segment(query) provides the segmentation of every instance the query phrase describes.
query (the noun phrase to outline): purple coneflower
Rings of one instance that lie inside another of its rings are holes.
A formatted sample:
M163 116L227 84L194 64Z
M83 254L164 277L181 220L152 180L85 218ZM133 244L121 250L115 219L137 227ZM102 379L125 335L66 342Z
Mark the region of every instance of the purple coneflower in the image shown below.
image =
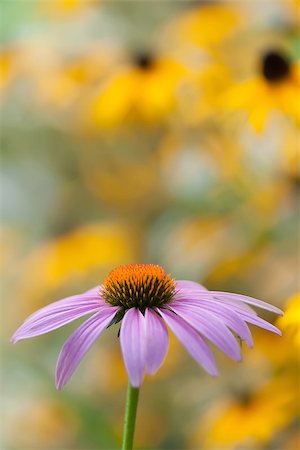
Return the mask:
M249 305L255 306L279 314L283 314L279 309L262 301L242 295L227 292L209 291L196 282L174 280L159 265L132 264L114 269L103 284L82 294L69 297L51 304L39 310L27 318L11 339L13 343L49 332L88 314L93 313L66 341L59 355L56 372L56 385L59 390L65 385L86 353L103 331L111 325L121 321L120 340L124 362L131 385L136 388L141 385L145 373L154 374L162 364L168 349L168 326L195 360L212 376L216 376L218 372L213 354L206 341L209 340L231 358L236 361L241 361L241 349L236 337L244 340L249 347L253 346L252 337L247 322L281 335L277 328L261 318L257 314Z
M120 338L122 353L129 379L123 437L122 450L132 450L139 390L145 373L154 374L162 364L168 349L168 326L195 360L211 375L216 376L218 372L212 352L206 341L209 340L235 361L241 361L241 349L236 337L245 341L250 348L253 344L252 337L247 322L281 335L277 328L259 317L249 304L280 314L279 309L264 302L246 296L224 292L209 291L199 284L191 281L176 281L158 265L131 264L114 269L103 284L80 295L75 295L46 306L30 316L16 332L12 338L13 342L43 334L58 328L82 316L93 313L66 341L59 356L56 373L56 386L60 390L67 382L85 354L103 331L110 326L121 321Z

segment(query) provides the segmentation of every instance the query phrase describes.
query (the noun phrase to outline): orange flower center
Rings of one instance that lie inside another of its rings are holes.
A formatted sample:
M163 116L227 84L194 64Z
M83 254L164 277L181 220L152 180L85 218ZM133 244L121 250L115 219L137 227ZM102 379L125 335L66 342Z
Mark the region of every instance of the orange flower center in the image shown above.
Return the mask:
M138 307L143 313L146 307L162 306L171 300L175 292L175 283L169 274L166 274L163 268L159 265L145 264L129 264L131 265L121 266L113 270L104 282L101 288L101 294L105 301L115 306L121 306L126 309L133 307Z

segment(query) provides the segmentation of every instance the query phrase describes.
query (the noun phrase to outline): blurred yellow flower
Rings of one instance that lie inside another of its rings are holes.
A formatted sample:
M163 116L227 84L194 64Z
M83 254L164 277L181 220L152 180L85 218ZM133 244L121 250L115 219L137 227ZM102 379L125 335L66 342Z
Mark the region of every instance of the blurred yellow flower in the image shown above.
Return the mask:
M40 13L49 17L58 18L65 18L81 13L85 9L86 9L92 5L96 5L100 4L100 0L53 0L55 1L47 0L41 0L39 5L39 9Z
M172 270L181 273L182 277L186 277L190 274L196 280L206 281L210 275L218 265L231 255L231 259L242 253L247 244L241 240L237 246L238 235L236 225L230 218L220 218L219 216L203 217L199 216L176 218L163 229L158 239L157 246L159 249L160 257L164 264ZM212 248L218 248L217 254L211 251Z
M6 89L9 85L13 78L15 74L15 69L16 55L14 50L10 48L5 48L0 49L0 93Z
M239 274L241 270L250 270L257 262L260 257L259 249L254 245L250 246L250 243L249 246L238 253L234 255L228 254L223 256L222 260L217 263L212 269L207 278L207 281L212 284L218 282L225 280L231 277Z
M227 36L236 31L240 18L236 11L230 7L223 4L205 4L191 9L184 13L182 13L166 28L171 37L176 38L182 43L190 43L208 50L221 43Z
M290 338L290 339L295 345L299 350L300 346L300 294L298 293L291 297L288 301L287 307L283 316L278 319L277 323L280 328L283 332L283 336L285 335Z
M247 112L249 122L256 132L262 132L270 115L274 111L279 111L285 115L292 118L299 124L300 115L299 100L300 76L300 64L291 62L281 51L275 50L271 50L264 55L261 63L260 74L243 82L237 84L228 89L224 97L224 107L230 110L243 110Z
M273 379L261 388L253 392L241 393L229 400L215 405L200 422L192 440L192 445L197 445L201 440L204 444L204 448L232 449L245 445L256 448L269 442L275 434L290 423L297 414L297 407L299 399L297 393L297 381L287 376L283 376L277 379Z
M168 58L156 58L147 53L141 53L136 55L133 65L126 65L119 67L116 71L109 79L92 94L89 104L87 105L86 118L87 123L97 127L112 127L124 123L125 121L140 120L151 123L164 117L169 113L176 104L176 91L186 71L183 65L172 59Z
M38 303L56 289L62 289L67 282L75 282L83 284L88 283L87 278L93 276L95 285L101 280L101 273L105 273L113 267L132 261L135 257L135 241L129 229L124 225L107 221L85 225L73 231L44 243L32 251L25 260L19 287L21 297L26 300L30 299L30 310L34 302Z
M271 340L268 334L257 328L253 329L253 338L257 344L254 349L249 350L245 349L244 355L247 362L252 365L256 361L260 361L260 367L269 370L283 370L287 373L293 373L298 370L297 366L299 361L299 356L295 349L291 343L290 339L280 324L276 323L276 324L281 330L283 334L279 340L275 335Z
M160 185L158 181L159 173L159 167L156 156L151 147L151 141L144 143L143 148L139 148L135 151L133 139L131 143L132 148L128 151L124 148L120 151L116 152L112 151L99 153L98 149L82 152L80 155L82 163L81 167L83 180L90 191L110 208L116 209L119 211L132 211L138 208L140 216L144 209L149 211L160 195ZM121 147L122 142L118 143Z
M105 50L97 44L86 48L84 52L71 58L66 58L57 62L56 67L36 77L36 84L38 101L57 108L64 108L70 106L92 86L97 82L103 78L107 71L110 62L110 58Z
M195 68L191 71L191 75L183 85L179 93L180 110L181 114L179 122L185 126L198 126L208 119L213 120L219 119L222 105L220 100L223 93L232 83L232 78L229 69L223 64L213 61L208 61L200 67Z
M283 151L282 164L283 173L291 184L296 186L299 185L300 179L300 175L299 152L300 149L299 144L299 131L296 126L294 127L289 127L286 132L284 137L284 141L282 151Z
M66 48L61 48L55 40L47 35L29 38L16 42L12 48L4 48L0 53L0 67L1 71L0 92L9 86L11 82L15 80L16 92L19 96L19 102L26 101L40 113L47 114L53 110L57 113L58 109L64 109L69 107L86 96L90 89L102 80L116 57L115 49L106 47L96 42L85 44L78 49ZM78 118L77 108L69 113L71 118Z

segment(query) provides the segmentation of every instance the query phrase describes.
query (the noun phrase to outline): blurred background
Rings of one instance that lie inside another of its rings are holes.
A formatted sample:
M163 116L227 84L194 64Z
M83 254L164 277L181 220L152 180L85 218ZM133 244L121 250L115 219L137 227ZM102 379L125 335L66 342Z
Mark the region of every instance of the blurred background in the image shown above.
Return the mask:
M44 305L101 283L110 271L118 265L137 262L160 264L176 278L195 280L214 290L230 290L259 298L283 308L287 315L278 320L272 314L263 316L283 329L283 338L252 328L256 344L253 350L244 349L244 364L234 364L216 351L221 377L213 380L196 365L173 337L167 360L156 376L147 378L142 388L137 425L136 442L137 449L299 449L299 349L300 345L297 224L299 183L299 95L300 75L298 29L300 4L295 0L245 2L99 1L76 0L2 1L1 48L1 213L1 268L2 272L3 450L60 450L117 449L120 445L127 382L121 358L116 327L109 330L90 351L63 392L54 390L55 362L63 342L79 322L47 335L12 346L8 339L28 314Z

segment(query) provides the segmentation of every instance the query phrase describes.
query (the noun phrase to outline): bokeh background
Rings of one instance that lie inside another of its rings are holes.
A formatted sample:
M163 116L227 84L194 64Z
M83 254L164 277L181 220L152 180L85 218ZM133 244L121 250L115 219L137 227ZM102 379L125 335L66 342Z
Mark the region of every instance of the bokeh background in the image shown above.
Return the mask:
M54 388L55 363L60 347L78 323L12 347L8 339L28 314L51 302L99 284L118 265L137 262L162 264L176 278L196 280L211 289L244 293L275 304L286 311L285 317L263 316L283 329L283 338L252 328L256 344L253 350L244 349L244 363L236 365L216 351L221 376L213 380L196 365L173 337L167 360L156 376L147 378L142 388L137 425L136 442L137 449L258 449L299 450L299 327L298 242L297 237L299 178L299 45L298 41L299 3L293 0L222 3L179 1L109 1L93 2L77 0L31 1L1 1L1 191L2 195L1 256L2 284L3 450L60 450L117 449L120 445L127 382L121 358L116 327L106 332L86 357L62 393Z

